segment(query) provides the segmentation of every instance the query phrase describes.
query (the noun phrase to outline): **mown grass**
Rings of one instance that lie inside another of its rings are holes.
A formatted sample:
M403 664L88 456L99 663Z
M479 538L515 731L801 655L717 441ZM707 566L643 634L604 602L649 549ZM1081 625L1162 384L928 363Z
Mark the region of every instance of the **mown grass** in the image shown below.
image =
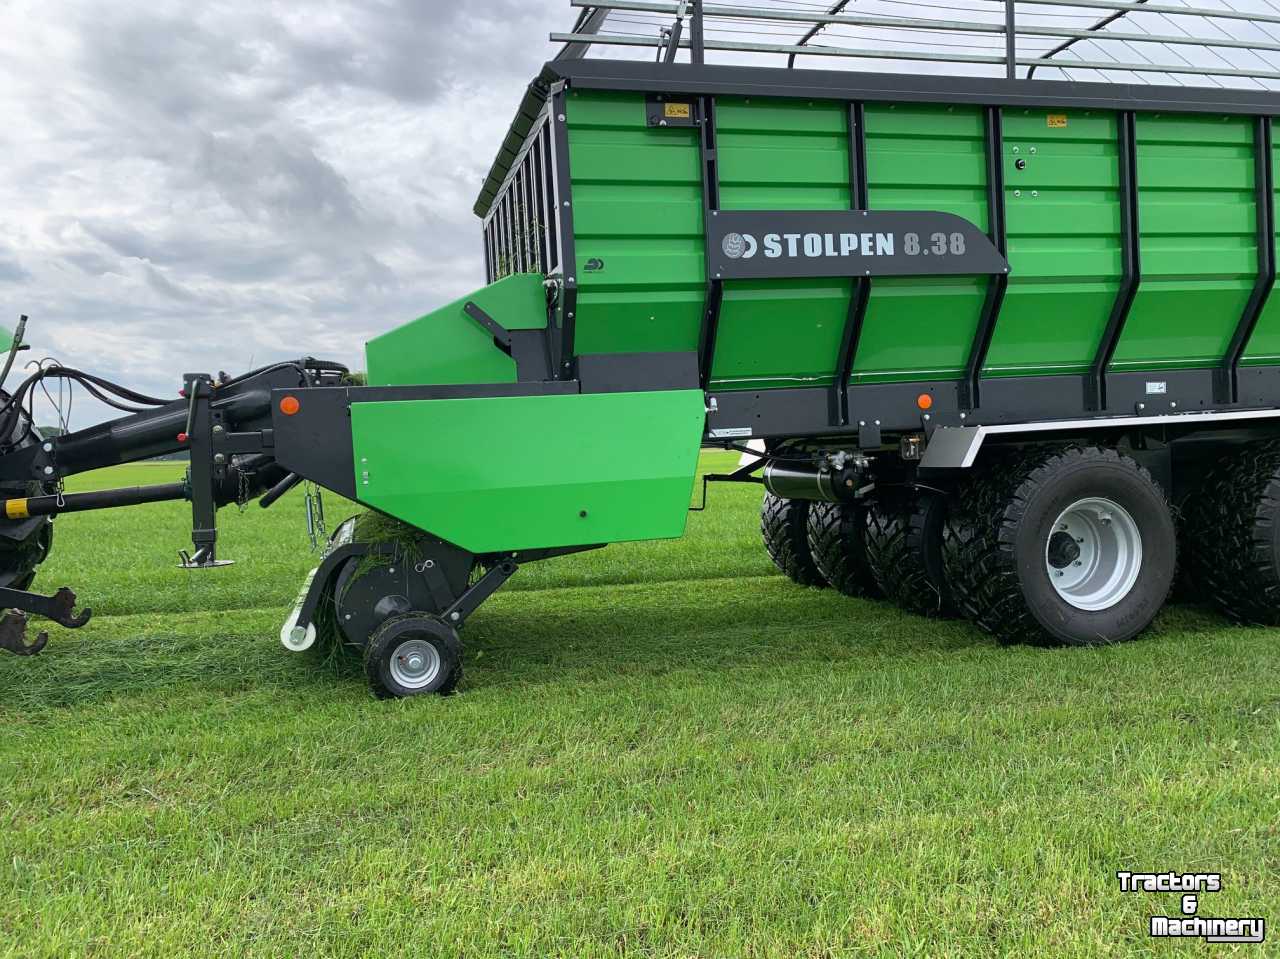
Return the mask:
M467 625L466 677L460 696L390 703L371 700L356 669L326 669L282 651L274 637L303 574L312 565L296 493L271 511L223 512L223 550L238 566L194 574L171 565L188 534L181 504L59 519L57 546L37 585L73 584L98 612L77 634L59 630L38 660L0 659L0 951L3 956L895 956L1200 954L1206 947L1146 941L1146 916L1177 913L1177 896L1120 894L1116 869L1223 871L1226 890L1204 898L1203 915L1280 915L1280 652L1275 631L1240 629L1193 607L1169 609L1144 641L1092 652L999 647L964 624L927 622L882 605L795 587L773 573L756 538L756 490L712 487L712 511L691 516L690 535L679 543L624 545L526 568ZM103 485L164 481L174 466L125 467L83 481ZM330 526L345 514L331 499Z

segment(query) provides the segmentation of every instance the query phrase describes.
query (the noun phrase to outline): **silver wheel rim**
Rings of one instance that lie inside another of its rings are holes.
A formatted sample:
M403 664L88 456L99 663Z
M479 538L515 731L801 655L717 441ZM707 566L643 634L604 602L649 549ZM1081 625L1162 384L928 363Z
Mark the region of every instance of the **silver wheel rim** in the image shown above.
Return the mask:
M426 641L416 639L406 641L395 648L390 661L390 671L393 678L398 684L407 689L421 689L431 684L440 672L441 664L440 656L435 646Z
M1056 520L1045 547L1045 567L1050 582L1059 596L1072 607L1086 611L1103 611L1122 601L1133 589L1142 568L1142 540L1138 526L1127 510L1107 498L1094 497L1080 500L1067 507Z

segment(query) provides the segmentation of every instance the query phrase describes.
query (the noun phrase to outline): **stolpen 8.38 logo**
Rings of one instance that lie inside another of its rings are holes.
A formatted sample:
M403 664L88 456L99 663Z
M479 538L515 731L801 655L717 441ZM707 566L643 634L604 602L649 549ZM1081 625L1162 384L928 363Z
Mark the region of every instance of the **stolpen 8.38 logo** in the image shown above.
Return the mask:
M1153 938L1199 938L1208 943L1262 943L1265 939L1265 920L1260 917L1211 917L1198 915L1202 894L1220 892L1223 887L1221 873L1181 873L1173 872L1145 873L1118 871L1116 875L1123 892L1179 893L1180 916L1158 915L1149 917L1148 933Z

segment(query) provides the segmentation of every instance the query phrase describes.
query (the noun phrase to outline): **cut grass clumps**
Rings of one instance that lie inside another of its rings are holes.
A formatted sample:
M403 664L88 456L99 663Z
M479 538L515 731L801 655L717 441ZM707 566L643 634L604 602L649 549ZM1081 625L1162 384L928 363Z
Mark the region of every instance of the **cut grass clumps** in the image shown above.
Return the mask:
M422 531L382 513L367 510L354 516L353 542L368 543L373 547L358 560L351 576L343 585L347 589L371 571L404 562L417 564L423 556ZM359 647L347 642L339 625L337 610L339 597L335 594L337 572L335 581L320 603L316 615L317 640L312 648L323 668L346 672L354 655L359 654Z

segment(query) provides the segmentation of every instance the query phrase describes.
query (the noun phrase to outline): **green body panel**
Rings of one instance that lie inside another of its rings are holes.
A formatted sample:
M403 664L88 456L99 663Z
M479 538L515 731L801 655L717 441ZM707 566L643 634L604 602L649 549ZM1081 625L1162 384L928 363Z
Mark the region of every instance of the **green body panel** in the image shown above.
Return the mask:
M1220 364L1256 281L1258 267L1252 122L1248 118L1139 115L1136 122L1142 281L1115 354L1113 369L1171 369L1214 366Z
M751 100L721 98L716 109L721 208L727 210L846 210L850 209L848 105L828 102ZM742 389L831 383L849 308L852 284L848 279L725 282L712 376L716 389Z
M576 347L579 353L697 350L705 287L701 176L697 129L689 127L647 128L643 95L572 91L567 101L578 288ZM591 259L601 260L605 268L594 273L582 268Z
M1280 295L1273 293L1266 302L1242 360L1242 365L1258 365L1280 363ZM1273 142L1272 154L1273 170L1280 170L1280 142ZM1280 218L1276 219L1276 235L1272 237L1273 255L1278 251L1277 240L1280 235ZM1276 202L1276 208L1280 211L1280 202Z
M704 396L699 390L638 393L617 393L353 403L352 424L360 501L477 554L677 537L683 535L705 420Z
M1116 301L1123 273L1117 118L1113 113L1006 110L1003 119L1005 197L1009 260L1013 269L983 375L1025 375L1029 373L1083 373L1089 369Z
M870 206L875 209L943 211L962 216L985 230L988 222L983 111L979 107L868 104L865 109L868 192ZM989 281L986 277L875 278L852 378L853 382L957 378L967 360Z
M513 359L494 347L493 337L463 311L466 302L473 302L507 329L538 329L547 326L546 296L541 275L514 274L436 311L369 341L366 345L368 386L443 385L516 382L516 368Z

